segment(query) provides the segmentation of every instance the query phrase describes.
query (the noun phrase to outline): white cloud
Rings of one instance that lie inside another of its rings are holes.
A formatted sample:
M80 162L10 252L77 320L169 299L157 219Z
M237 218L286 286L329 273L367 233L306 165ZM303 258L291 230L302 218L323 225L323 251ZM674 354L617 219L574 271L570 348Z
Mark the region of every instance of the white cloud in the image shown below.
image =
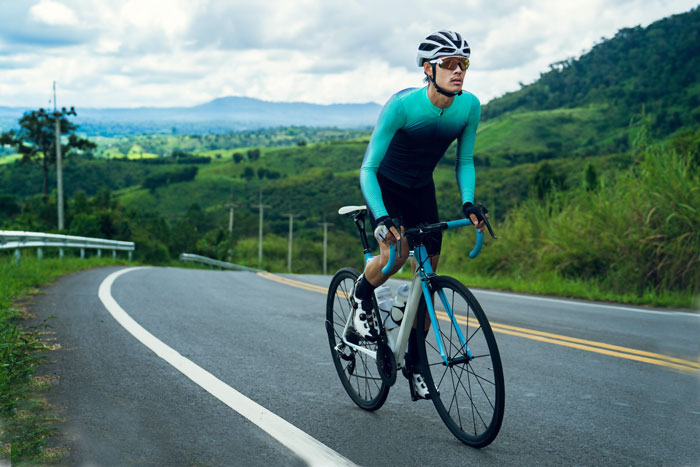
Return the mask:
M619 28L642 25L697 6L696 0L503 0L442 0L439 5L419 0L390 1L348 0L341 2L318 0L85 0L41 0L33 5L15 1L3 6L4 25L0 32L0 68L3 72L0 105L45 105L53 79L59 83L59 101L83 107L103 107L193 105L229 94L281 101L303 101L319 103L385 101L391 94L406 87L423 85L421 72L414 64L417 43L432 31L445 28L461 31L472 48L472 64L465 85L484 102L535 80L551 63L580 54L604 37L612 37Z
M70 26L78 24L78 19L74 11L64 4L50 0L40 0L40 2L32 6L29 10L30 17L34 20L40 22L50 25Z

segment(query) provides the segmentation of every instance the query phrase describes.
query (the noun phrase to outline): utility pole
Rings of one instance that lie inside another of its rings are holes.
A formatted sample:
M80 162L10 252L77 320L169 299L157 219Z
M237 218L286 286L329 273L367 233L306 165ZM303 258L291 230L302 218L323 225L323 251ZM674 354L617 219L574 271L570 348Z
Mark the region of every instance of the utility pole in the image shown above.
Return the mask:
M323 226L324 231L323 248L323 274L326 275L327 273L327 232L328 226L333 225L332 223L325 222L325 215L324 217L324 222L319 224L319 225Z
M259 237L258 260L258 266L262 269L262 256L263 246L262 242L263 224L263 212L265 207L270 207L270 206L262 204L262 190L260 190L259 195L259 204L251 206L259 209Z
M239 207L239 205L235 204L232 202L227 205L225 205L229 207L229 222L228 229L231 234L233 233L234 210L234 209Z
M55 119L55 137L56 155L57 177L57 199L58 221L58 230L64 230L64 214L63 191L62 163L62 159L60 139L61 132L60 127L60 118L64 115L77 115L73 106L67 111L64 106L59 113L57 109L56 98L56 83L54 80L53 85L53 96L54 110L53 115Z
M288 252L288 272L291 273L292 271L292 255L293 233L293 218L299 215L297 214L288 213L283 215L289 216L289 234L288 239L289 237Z
M228 228L231 235L233 232L234 210L234 209L239 207L239 205L233 203L233 189L231 189L231 198L229 204L225 206L229 206L229 226Z

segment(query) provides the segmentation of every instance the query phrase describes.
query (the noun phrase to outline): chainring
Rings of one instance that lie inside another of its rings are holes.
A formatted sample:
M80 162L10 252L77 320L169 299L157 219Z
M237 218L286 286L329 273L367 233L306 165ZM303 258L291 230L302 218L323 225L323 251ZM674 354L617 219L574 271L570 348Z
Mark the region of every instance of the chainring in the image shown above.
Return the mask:
M384 384L391 386L395 383L397 374L396 367L396 361L393 352L386 342L386 338L382 338L378 340L376 363L378 372Z

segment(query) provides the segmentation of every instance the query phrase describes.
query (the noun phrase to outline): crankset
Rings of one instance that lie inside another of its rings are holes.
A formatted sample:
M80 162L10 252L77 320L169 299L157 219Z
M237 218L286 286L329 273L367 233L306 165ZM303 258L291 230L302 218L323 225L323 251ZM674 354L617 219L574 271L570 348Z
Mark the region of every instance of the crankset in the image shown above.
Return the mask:
M387 343L385 335L379 339L377 346L377 350L376 363L378 372L384 384L391 387L396 381L397 372L396 369L396 361L393 352Z

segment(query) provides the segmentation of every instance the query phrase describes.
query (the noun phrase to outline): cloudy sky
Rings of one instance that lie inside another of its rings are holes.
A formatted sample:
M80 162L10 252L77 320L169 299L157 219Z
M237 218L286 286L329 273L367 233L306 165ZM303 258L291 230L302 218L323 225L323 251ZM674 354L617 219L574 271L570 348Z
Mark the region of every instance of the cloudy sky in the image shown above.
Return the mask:
M698 0L405 0L401 1L359 0L0 0L0 106L47 106L54 79L57 83L59 105L82 107L121 107L195 105L222 96L247 96L266 100L335 103L383 102L399 89L423 85L421 73L415 63L415 51L420 40L434 30L446 28L462 32L471 46L472 58L465 86L484 102L535 80L551 63L586 52L604 37L611 38L619 28L646 25L671 14L686 12L698 5Z

